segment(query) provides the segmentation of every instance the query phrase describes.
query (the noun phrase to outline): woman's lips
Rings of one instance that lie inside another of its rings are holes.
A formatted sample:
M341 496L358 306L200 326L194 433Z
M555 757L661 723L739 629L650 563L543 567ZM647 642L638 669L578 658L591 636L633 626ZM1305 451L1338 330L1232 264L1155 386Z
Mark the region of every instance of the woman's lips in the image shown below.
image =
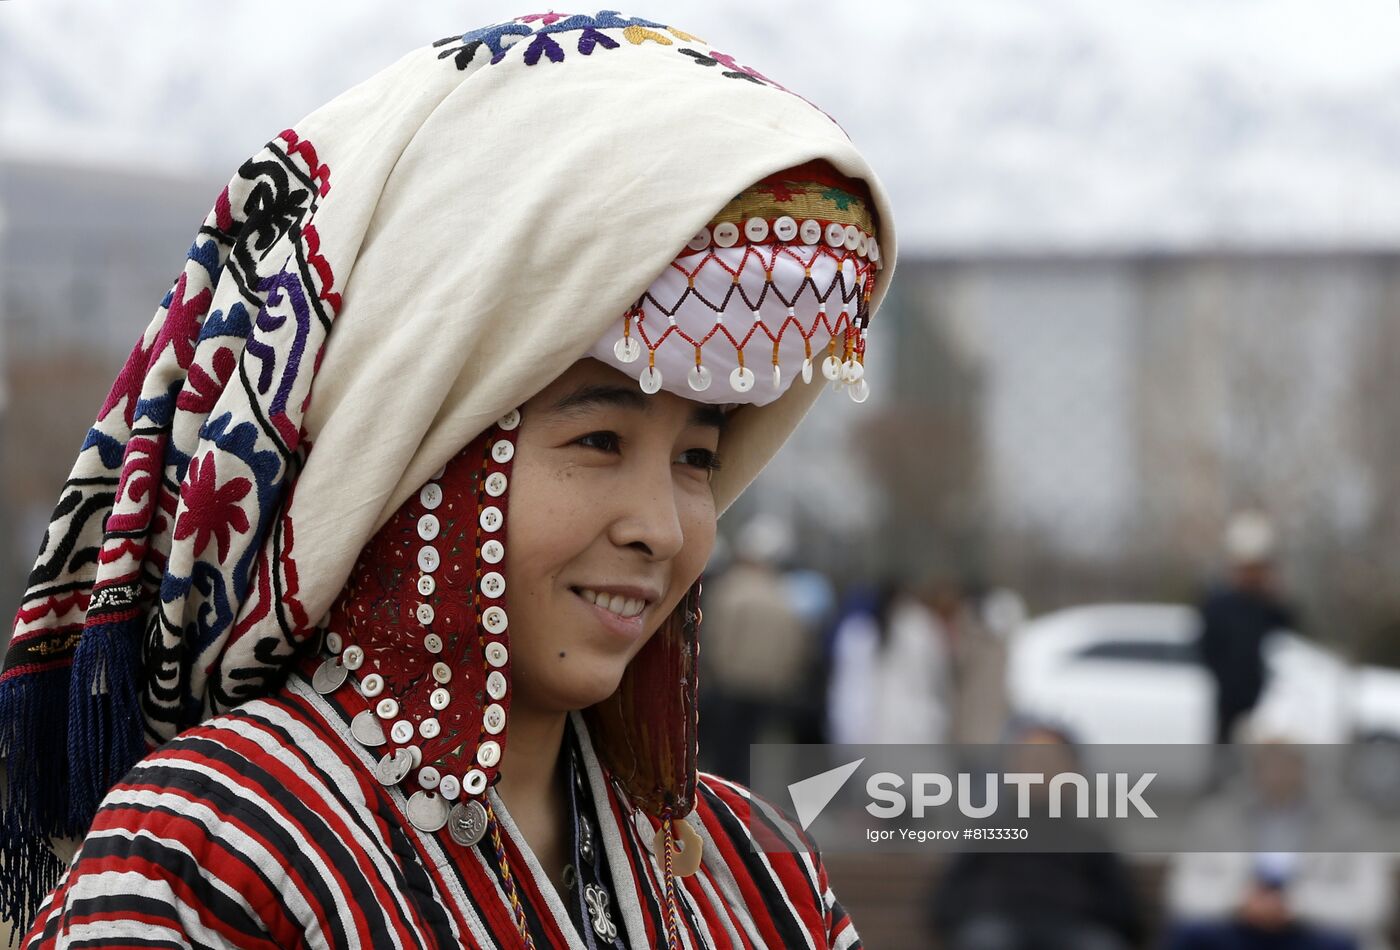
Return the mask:
M644 629L643 620L645 609L634 617L625 617L589 601L576 590L571 591L579 603L594 615L606 629L629 640L633 640L642 635Z

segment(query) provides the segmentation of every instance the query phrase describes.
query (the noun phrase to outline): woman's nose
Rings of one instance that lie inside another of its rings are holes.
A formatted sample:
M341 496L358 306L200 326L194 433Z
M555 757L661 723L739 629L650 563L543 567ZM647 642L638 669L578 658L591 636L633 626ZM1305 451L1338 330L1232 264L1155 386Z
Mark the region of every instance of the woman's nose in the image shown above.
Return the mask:
M612 533L615 544L637 548L653 560L664 561L676 556L682 548L685 538L681 509L671 465L669 458L664 462L634 465L617 502L618 517L614 521Z

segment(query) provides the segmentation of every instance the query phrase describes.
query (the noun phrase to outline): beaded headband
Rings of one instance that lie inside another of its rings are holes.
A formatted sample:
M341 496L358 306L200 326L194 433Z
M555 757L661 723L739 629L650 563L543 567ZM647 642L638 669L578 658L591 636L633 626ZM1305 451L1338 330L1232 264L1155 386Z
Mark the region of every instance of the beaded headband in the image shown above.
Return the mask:
M587 354L637 378L644 393L667 390L698 402L765 404L777 399L800 373L805 384L812 381L815 349L826 347L821 373L862 403L869 395L863 364L874 273L882 266L869 199L862 184L837 174L825 162L811 162L765 178L732 199L623 315L620 330L609 330Z

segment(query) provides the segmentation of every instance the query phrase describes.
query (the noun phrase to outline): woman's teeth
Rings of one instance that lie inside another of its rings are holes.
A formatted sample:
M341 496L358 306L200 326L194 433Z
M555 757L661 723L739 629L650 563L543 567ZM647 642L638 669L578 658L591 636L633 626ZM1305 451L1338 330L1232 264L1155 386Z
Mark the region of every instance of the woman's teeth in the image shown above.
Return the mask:
M646 606L646 601L614 594L601 593L585 588L576 588L577 593L587 601L624 617L633 617L639 615Z

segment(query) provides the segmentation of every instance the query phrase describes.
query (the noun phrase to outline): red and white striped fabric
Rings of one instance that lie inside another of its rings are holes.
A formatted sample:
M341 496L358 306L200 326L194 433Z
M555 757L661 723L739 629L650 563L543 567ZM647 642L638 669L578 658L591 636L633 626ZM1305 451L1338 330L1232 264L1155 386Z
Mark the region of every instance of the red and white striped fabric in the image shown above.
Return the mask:
M402 792L375 781L370 754L349 737L349 716L297 675L273 697L251 702L183 733L150 754L107 795L73 864L22 942L23 948L76 947L345 948L516 947L520 940L489 837L473 847L458 846L446 832L424 833L411 826ZM754 821L777 834L807 840L792 818L738 784L702 772L695 810L688 818L704 840L704 862L696 874L676 879L682 947L859 948L855 928L832 892L818 852L755 852L749 845ZM551 883L493 790L490 794L506 835L503 842L536 946L582 948L605 946L652 947L666 943L662 872L636 817L594 756L581 716L571 718L601 844L598 852L611 883L616 940L602 941Z

